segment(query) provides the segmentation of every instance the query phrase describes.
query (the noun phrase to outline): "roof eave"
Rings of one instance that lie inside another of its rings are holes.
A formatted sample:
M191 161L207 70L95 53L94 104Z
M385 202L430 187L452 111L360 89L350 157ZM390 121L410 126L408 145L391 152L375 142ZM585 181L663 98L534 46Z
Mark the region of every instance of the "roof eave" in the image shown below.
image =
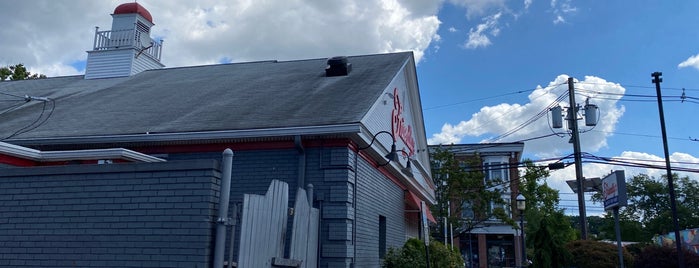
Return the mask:
M154 133L113 135L78 136L74 137L66 137L23 139L15 139L9 140L10 143L26 146L65 145L77 144L132 143L153 142L176 141L211 140L234 139L241 139L257 137L271 137L305 135L318 135L348 133L359 133L361 129L360 123L351 123L349 124L343 124L316 126L293 127L281 128L259 129L232 130L190 132Z

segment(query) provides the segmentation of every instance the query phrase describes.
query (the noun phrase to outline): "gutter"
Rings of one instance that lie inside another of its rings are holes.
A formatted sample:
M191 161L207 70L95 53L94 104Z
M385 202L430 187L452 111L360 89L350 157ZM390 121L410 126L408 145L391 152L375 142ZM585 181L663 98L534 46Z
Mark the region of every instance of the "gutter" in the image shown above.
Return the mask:
M93 160L120 159L135 162L164 162L167 160L123 148L98 149L80 150L52 151L41 151L4 142L0 142L0 154L41 162L65 161L72 160Z
M84 144L107 143L124 143L147 142L180 141L205 140L234 139L287 136L308 135L316 135L350 133L359 133L362 126L358 123L350 123L352 124L329 125L298 127L255 129L212 131L184 132L158 133L152 133L148 132L140 134L108 135L80 136L73 137L12 139L8 140L16 144L27 146L58 145Z
M298 169L297 188L303 188L305 184L305 179L306 157L305 150L303 146L301 137L300 135L296 135L295 137L294 135L294 143L299 155L298 156Z

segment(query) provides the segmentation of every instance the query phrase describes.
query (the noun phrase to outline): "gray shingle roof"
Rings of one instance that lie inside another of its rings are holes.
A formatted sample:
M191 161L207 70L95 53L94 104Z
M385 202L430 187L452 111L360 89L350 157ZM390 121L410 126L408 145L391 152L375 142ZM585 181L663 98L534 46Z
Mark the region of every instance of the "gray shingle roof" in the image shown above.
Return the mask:
M35 80L0 82L0 93L46 97L55 100L55 108L51 116L43 125L15 137L17 139L33 139L155 133L174 133L208 131L261 129L358 123L405 63L413 56L410 52L357 56L348 57L353 67L349 76L325 77L326 59L316 59L278 62L272 61L171 68L146 71L131 77L85 80L80 76L61 77ZM5 111L7 107L17 103L5 101L14 99L6 95L0 95L0 140L32 123L41 114L43 102L32 101L15 110Z

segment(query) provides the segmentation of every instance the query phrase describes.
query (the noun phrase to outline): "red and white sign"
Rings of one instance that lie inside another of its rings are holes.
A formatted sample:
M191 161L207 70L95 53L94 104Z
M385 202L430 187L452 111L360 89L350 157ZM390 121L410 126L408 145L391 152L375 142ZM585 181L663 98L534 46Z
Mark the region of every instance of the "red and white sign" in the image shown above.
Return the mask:
M618 170L605 177L602 181L602 191L604 206L606 210L627 205L627 199L625 183L625 175L623 170Z
M409 157L415 154L415 140L413 136L413 130L412 126L408 123L406 123L406 120L403 114L404 110L404 106L400 99L399 94L397 86L393 91L394 101L394 105L392 113L392 133L395 139L399 138L405 145L408 150L403 152Z

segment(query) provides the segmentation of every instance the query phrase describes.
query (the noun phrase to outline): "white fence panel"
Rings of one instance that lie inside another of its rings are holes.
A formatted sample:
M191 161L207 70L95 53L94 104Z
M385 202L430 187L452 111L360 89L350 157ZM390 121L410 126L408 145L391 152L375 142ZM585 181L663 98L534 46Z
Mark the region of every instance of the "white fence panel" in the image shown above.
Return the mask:
M292 234L290 252L290 259L303 260L300 267L309 268L317 268L318 238L319 213L318 209L312 208L312 200L308 200L306 190L299 188L296 195L296 200L294 210L294 217L292 229Z
M288 185L283 181L273 180L264 196L248 194L244 194L244 199L238 262L238 266L243 268L252 267L257 268L272 267L272 257L283 258L286 226L287 218L288 196Z

